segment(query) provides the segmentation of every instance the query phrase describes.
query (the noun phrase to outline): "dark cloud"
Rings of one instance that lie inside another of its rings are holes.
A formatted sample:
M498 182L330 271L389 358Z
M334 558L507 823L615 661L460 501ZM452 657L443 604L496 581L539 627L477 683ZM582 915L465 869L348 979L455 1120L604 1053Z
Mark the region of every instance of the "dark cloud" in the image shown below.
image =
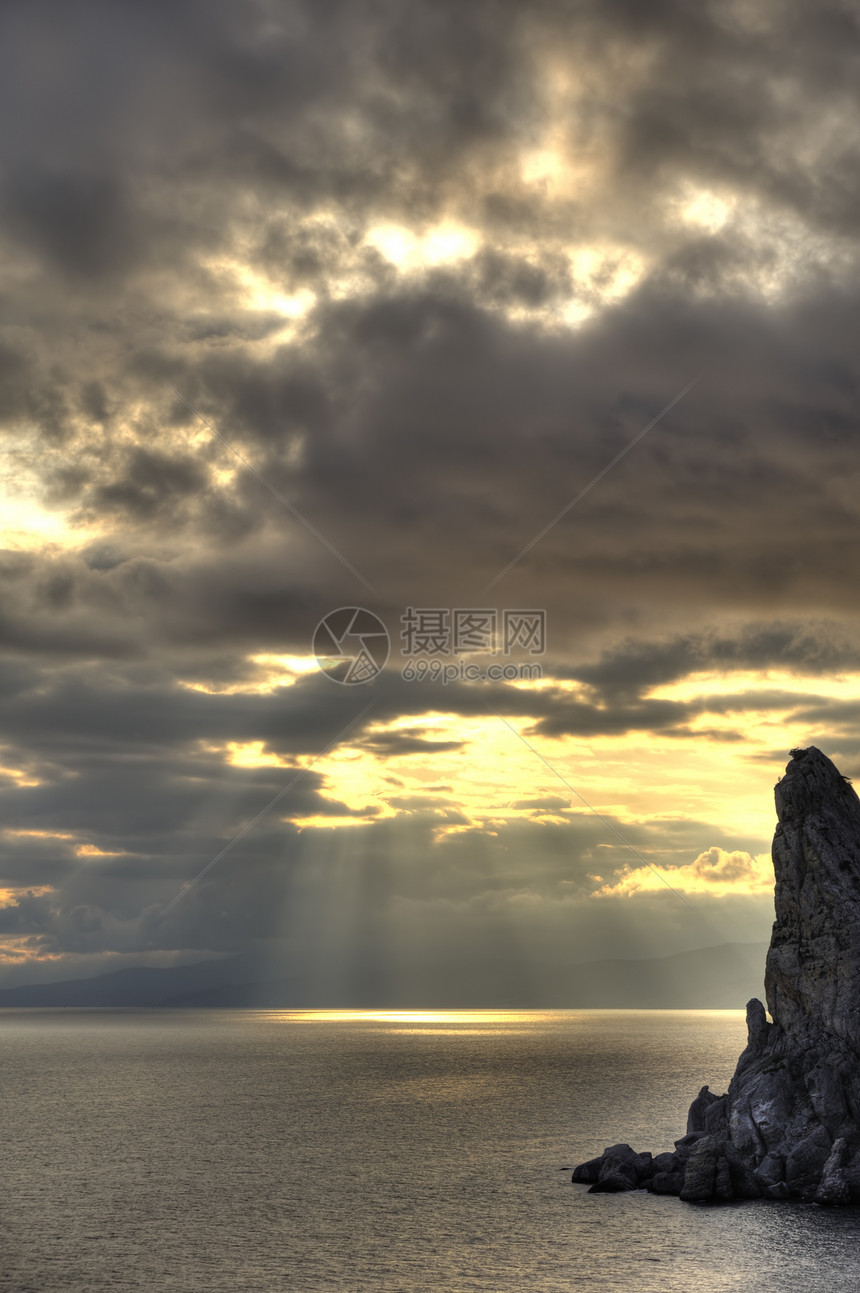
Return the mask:
M741 626L735 635L728 636L716 629L694 636L679 637L666 641L630 641L616 644L605 652L597 662L563 672L591 686L599 695L619 699L637 695L653 687L679 680L692 673L713 670L754 670L764 668L778 668L804 675L816 675L856 669L860 660L856 644L837 622L756 624L752 622Z
M419 729L411 729L375 734L365 739L363 743L365 747L382 756L394 755L399 756L414 754L429 755L457 750L463 748L465 743L461 741L432 740L420 734Z
M559 796L544 796L514 801L512 807L520 809L530 809L542 813L551 813L568 809L569 801Z
M184 383L190 397L280 493L377 587L381 610L397 613L407 604L474 604L484 586L636 435L713 351L740 337L748 351L764 340L759 313L703 307L695 320L673 315L673 301L635 302L576 339L524 334L465 303L406 297L332 307L313 362L235 354ZM832 337L801 357L798 335L781 358L770 335L760 369L737 354L721 379L705 378L500 584L494 595L510 604L546 604L559 650L593 648L632 619L649 638L681 621L705 634L720 615L755 617L763 607L780 619L853 618L854 448L849 433L854 357L836 358L843 341ZM66 615L86 614L93 635L92 601L98 600L105 637L127 634L129 602L148 618L148 633L158 640L241 634L250 642L275 635L302 649L320 616L360 592L347 570L218 441L193 454L182 440L200 427L185 409L175 436L151 446L108 445L97 461L82 454L55 476L57 498L78 499L80 521L110 523L129 551L147 550L108 577L75 575ZM232 486L216 486L214 466L239 472ZM182 534L190 527L211 550L211 558ZM812 334L819 321L811 312L804 325ZM166 412L173 397L154 391ZM211 368L211 394L200 384ZM309 624L294 611L306 605Z

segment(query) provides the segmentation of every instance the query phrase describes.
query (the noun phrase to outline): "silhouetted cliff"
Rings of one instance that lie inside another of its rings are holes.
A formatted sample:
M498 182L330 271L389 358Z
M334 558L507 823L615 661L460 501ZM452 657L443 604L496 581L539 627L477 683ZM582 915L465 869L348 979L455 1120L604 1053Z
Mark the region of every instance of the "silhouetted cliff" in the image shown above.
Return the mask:
M829 759L814 747L792 752L792 759L775 790L778 822L773 844L776 918L766 962L765 991L772 1022L768 1022L763 1004L755 998L747 1006L748 1041L726 1094L717 1096L704 1086L690 1108L686 1132L671 1152L651 1157L620 1143L574 1170L573 1179L600 1193L637 1188L678 1195L688 1202L717 1202L740 1198L803 1198L830 1205L860 1200L860 799Z

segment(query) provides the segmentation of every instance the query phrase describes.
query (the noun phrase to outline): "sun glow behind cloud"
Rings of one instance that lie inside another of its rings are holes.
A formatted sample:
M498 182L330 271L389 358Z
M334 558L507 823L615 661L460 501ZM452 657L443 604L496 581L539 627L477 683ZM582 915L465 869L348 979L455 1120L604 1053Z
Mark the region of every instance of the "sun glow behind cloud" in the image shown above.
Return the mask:
M236 682L222 683L216 681L180 680L178 685L185 689L212 695L228 695L232 694L261 695L269 694L281 687L294 686L302 676L316 673L319 667L314 656L270 653L258 653L248 657L249 664L254 667L254 676Z
M35 787L41 784L39 779L35 777L23 769L16 768L9 766L0 766L0 776L9 778L14 780L19 787Z
M722 196L709 189L697 188L690 184L684 186L684 195L678 200L677 207L679 218L690 225L700 228L710 234L716 234L723 228L736 208L738 199L734 194L729 193Z
M476 831L491 835L514 822L559 826L593 816L592 809L631 831L682 822L704 822L720 826L730 837L768 841L773 828L772 785L780 770L778 751L811 740L802 723L792 718L813 706L860 696L860 674L822 679L781 670L701 673L643 692L642 702L667 701L679 704L679 730L548 736L533 728L541 707L536 698L535 719L511 718L511 722L561 776L557 777L499 719L431 710L371 724L359 738L352 739L319 759L305 755L294 761L275 755L261 740L209 748L234 767L312 768L321 779L320 793L334 810L289 818L300 829L335 829L392 820L427 822L436 840ZM230 692L264 693L295 682L316 667L311 658L262 654L251 658L261 673L256 681L230 685ZM680 852L675 855L685 883L708 892L762 892L760 870L738 871L730 880ZM535 698L555 689L561 703L567 698L584 707L591 693L582 683L545 678L534 689ZM640 874L627 870L622 892L647 889L652 872ZM609 832L606 841L617 867L628 863L631 854ZM529 694L530 684L522 683L516 693ZM723 820L726 802L731 804L730 820Z
M472 257L483 241L479 232L452 221L443 221L423 231L413 230L406 226L392 223L383 223L370 227L365 236L366 244L375 249L402 273L420 271L437 266L454 263Z
M74 549L92 541L104 533L104 525L83 523L73 516L73 509L61 506L48 506L44 496L44 486L31 459L36 455L26 454L23 461L13 452L0 479L0 549L21 551ZM39 459L44 467L44 453Z

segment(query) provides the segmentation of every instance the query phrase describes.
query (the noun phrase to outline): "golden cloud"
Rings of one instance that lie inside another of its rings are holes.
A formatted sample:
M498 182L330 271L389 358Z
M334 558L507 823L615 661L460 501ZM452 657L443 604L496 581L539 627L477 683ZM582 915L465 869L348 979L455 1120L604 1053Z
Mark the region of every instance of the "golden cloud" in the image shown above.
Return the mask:
M765 853L754 855L739 850L727 851L717 846L713 846L697 856L691 863L669 870L648 867L628 868L615 883L603 883L593 896L602 897L630 896L637 893L664 891L667 884L677 891L689 894L706 894L717 897L729 895L750 895L767 893L773 888L774 878L772 865L769 855Z

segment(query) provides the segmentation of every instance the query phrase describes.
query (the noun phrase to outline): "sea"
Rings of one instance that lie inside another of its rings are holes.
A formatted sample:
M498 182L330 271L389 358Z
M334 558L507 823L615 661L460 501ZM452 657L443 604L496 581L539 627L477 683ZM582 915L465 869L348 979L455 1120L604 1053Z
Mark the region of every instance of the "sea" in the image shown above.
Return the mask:
M761 1201L702 1208L645 1192L595 1196L570 1181L572 1166L621 1140L658 1153L684 1133L687 1107L704 1082L722 1093L746 1040L742 1011L339 1012L45 1009L0 1011L0 1288L25 1293L117 1290L196 1293L341 1290L371 1293L566 1293L570 1290L634 1290L638 1293L857 1290L860 1285L860 1210Z

